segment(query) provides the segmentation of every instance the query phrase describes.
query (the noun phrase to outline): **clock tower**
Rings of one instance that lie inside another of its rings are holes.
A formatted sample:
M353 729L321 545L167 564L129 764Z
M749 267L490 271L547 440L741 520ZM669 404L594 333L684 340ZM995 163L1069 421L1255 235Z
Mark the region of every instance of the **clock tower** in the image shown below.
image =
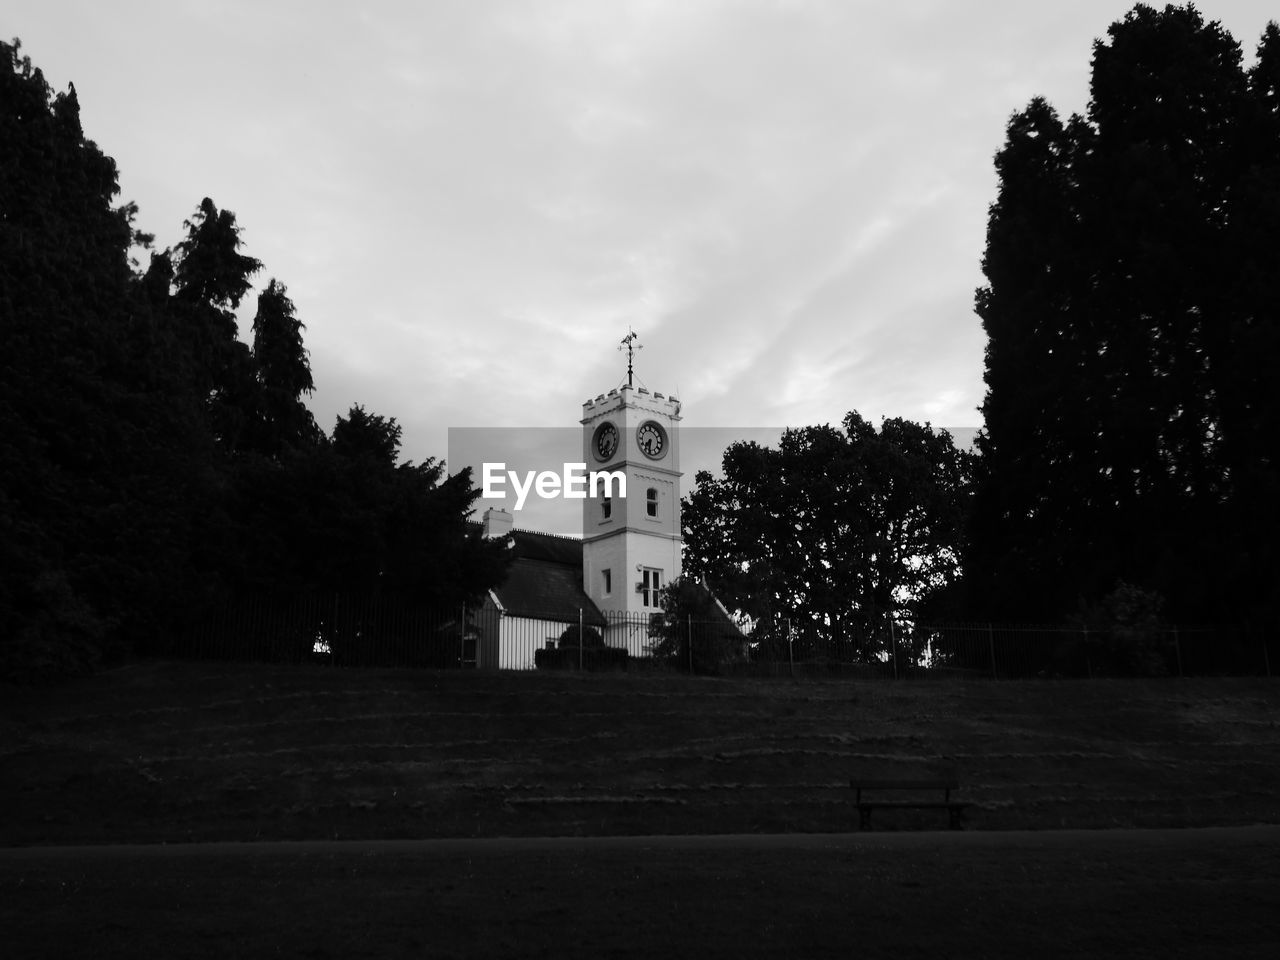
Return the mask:
M628 383L584 403L582 421L583 460L589 472L614 472L625 478L625 497L616 478L609 492L600 484L588 489L583 508L583 589L602 612L641 615L659 611L659 591L681 573L681 546L679 441L680 401Z

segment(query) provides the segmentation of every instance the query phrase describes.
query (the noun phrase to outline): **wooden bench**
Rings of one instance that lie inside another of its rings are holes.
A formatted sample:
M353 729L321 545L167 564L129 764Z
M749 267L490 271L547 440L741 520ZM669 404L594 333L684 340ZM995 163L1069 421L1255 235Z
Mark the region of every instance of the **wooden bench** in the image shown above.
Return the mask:
M946 809L949 814L950 829L963 830L963 814L969 803L951 800L951 792L959 788L958 781L942 779L922 780L887 780L854 778L849 783L855 791L855 801L860 817L859 828L865 830L871 829L871 813L877 808L924 809ZM925 800L921 798L901 800L863 800L863 792L882 793L891 791L921 793L942 791L942 800Z

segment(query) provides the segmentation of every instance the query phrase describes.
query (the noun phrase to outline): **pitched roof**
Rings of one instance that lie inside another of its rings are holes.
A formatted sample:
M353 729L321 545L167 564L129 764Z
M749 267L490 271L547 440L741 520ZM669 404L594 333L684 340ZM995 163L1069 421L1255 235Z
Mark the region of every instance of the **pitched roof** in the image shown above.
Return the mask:
M506 580L493 591L503 609L510 615L566 623L577 623L581 612L585 623L597 627L606 626L606 621L599 609L583 590L582 573L583 552L581 540L524 530L512 530L514 558Z
M512 534L515 544L516 556L527 559L539 560L574 566L581 573L583 557L583 545L580 539L517 529L513 529Z

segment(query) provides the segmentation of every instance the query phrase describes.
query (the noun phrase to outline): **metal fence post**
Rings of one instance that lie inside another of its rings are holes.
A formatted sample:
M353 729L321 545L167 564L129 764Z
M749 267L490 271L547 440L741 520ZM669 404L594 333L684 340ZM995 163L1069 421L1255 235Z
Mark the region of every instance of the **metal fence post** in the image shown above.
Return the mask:
M893 668L893 675L895 680L899 679L898 670L898 662L896 644L896 639L891 609L887 614L891 644L891 656Z
M694 671L693 648L693 640L691 614L687 614L687 632L688 654L688 661L689 671L692 676Z
M579 619L578 623L579 629L578 639L579 653L579 667L580 673L584 668L584 655L585 639L583 630L584 620L583 609L579 607Z
M988 627L989 650L991 661L992 675L994 679L998 679L994 641L994 633L993 624L989 622Z
M1272 677L1267 639L1267 634L1264 628L1260 633L1260 638L1262 646L1265 672L1267 677Z
M791 678L795 679L793 640L791 621L789 617L785 619L787 633L788 645L789 669Z
M330 626L329 653L331 666L335 664L338 640L339 594L335 591L333 598L333 616Z
M1183 667L1180 646L1180 637L1178 628L1175 624L1173 628L1177 669L1179 678L1183 676Z

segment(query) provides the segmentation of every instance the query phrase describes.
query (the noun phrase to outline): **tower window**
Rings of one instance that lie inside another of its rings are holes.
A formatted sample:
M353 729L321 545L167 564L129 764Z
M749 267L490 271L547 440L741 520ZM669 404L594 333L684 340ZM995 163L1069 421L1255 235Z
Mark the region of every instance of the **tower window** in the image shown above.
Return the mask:
M612 502L612 498L607 496L601 499L601 513L603 521L611 518Z
M647 504L646 502L647 515L652 518L658 517L658 491L654 488L648 488L647 493Z
M642 580L638 584L642 598L642 606L648 608L660 608L660 592L662 584L662 571L654 568L642 568Z
M602 578L603 594L606 596L610 595L612 591L612 582L611 569L604 569L602 572Z

